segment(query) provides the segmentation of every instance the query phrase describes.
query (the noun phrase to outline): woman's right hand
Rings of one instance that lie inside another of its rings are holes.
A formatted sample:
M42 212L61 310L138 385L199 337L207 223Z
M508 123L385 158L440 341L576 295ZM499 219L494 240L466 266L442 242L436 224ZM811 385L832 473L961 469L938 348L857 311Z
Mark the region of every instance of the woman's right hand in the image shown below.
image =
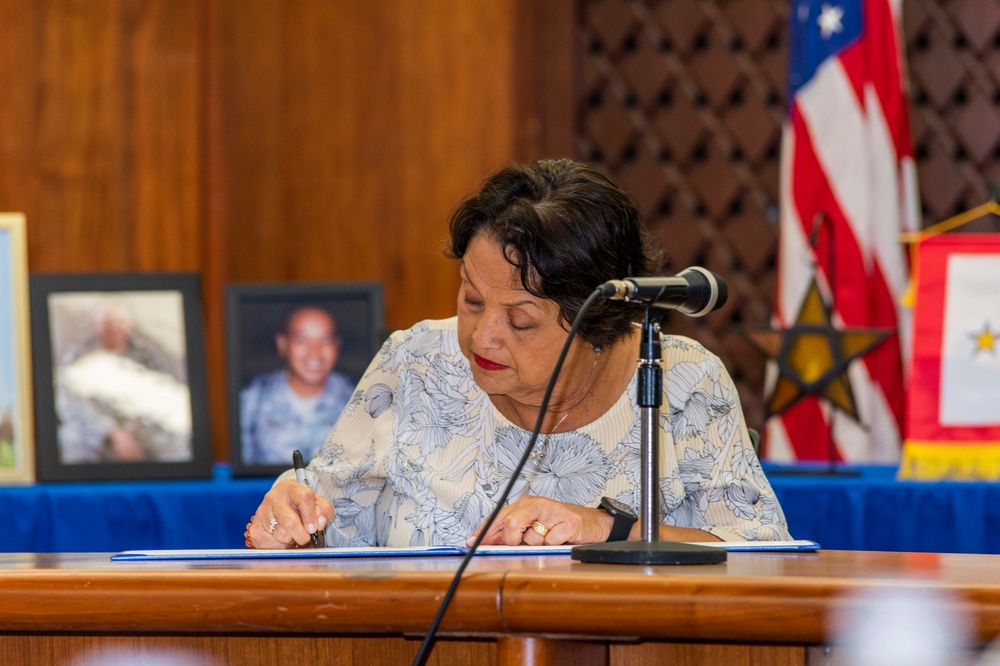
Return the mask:
M315 494L309 487L289 478L279 482L268 491L256 511L248 531L252 547L262 549L285 549L309 544L313 533L324 529L333 517L334 511L332 504L326 499Z

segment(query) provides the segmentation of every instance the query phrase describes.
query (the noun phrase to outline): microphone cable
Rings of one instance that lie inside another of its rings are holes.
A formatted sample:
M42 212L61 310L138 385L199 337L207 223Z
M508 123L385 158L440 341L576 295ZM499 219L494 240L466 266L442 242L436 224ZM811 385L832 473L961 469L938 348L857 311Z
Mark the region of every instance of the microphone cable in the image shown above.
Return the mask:
M597 300L604 296L599 288L594 290L582 305L571 326L543 397L536 423L528 444L500 497L476 539L463 558L440 604L437 612L424 638L413 662L413 666L424 666L432 648L435 635L444 615L452 600L464 572L489 529L504 506L515 482L519 477L537 441L554 387L571 344L589 307Z

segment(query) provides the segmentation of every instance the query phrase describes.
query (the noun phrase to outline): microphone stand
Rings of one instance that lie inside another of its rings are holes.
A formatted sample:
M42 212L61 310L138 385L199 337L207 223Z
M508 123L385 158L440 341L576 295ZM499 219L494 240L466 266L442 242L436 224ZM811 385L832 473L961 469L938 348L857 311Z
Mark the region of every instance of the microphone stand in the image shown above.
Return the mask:
M660 333L662 320L667 311L647 302L642 329L637 385L641 420L641 511L640 516L641 540L598 543L573 547L572 558L582 562L655 565L678 564L713 564L727 561L727 554L724 549L678 542L659 541L659 413L662 402L662 358Z

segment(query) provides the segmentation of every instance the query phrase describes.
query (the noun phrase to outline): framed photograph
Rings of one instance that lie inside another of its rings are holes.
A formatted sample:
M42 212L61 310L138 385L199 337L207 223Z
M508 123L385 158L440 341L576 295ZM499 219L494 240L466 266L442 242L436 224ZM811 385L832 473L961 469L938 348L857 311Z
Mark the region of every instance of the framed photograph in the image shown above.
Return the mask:
M35 337L34 356L39 478L45 480L172 479L210 477L212 457L209 431L200 286L197 274L166 273L162 274L115 274L33 275L30 281L32 325Z
M0 484L31 483L35 477L32 402L31 394L30 337L28 310L28 280L24 215L19 213L0 213Z
M230 411L231 468L234 476L274 476L292 466L292 452L298 448L307 462L321 447L383 339L384 314L382 286L378 283L328 283L324 284L234 285L227 289L227 345Z

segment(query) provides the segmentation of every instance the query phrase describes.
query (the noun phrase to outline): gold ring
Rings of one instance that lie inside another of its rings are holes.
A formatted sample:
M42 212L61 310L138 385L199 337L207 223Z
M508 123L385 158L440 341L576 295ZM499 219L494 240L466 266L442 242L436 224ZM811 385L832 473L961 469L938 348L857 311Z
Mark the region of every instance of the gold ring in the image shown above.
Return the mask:
M547 536L550 530L550 529L538 521L534 521L531 526L533 530L543 537Z

